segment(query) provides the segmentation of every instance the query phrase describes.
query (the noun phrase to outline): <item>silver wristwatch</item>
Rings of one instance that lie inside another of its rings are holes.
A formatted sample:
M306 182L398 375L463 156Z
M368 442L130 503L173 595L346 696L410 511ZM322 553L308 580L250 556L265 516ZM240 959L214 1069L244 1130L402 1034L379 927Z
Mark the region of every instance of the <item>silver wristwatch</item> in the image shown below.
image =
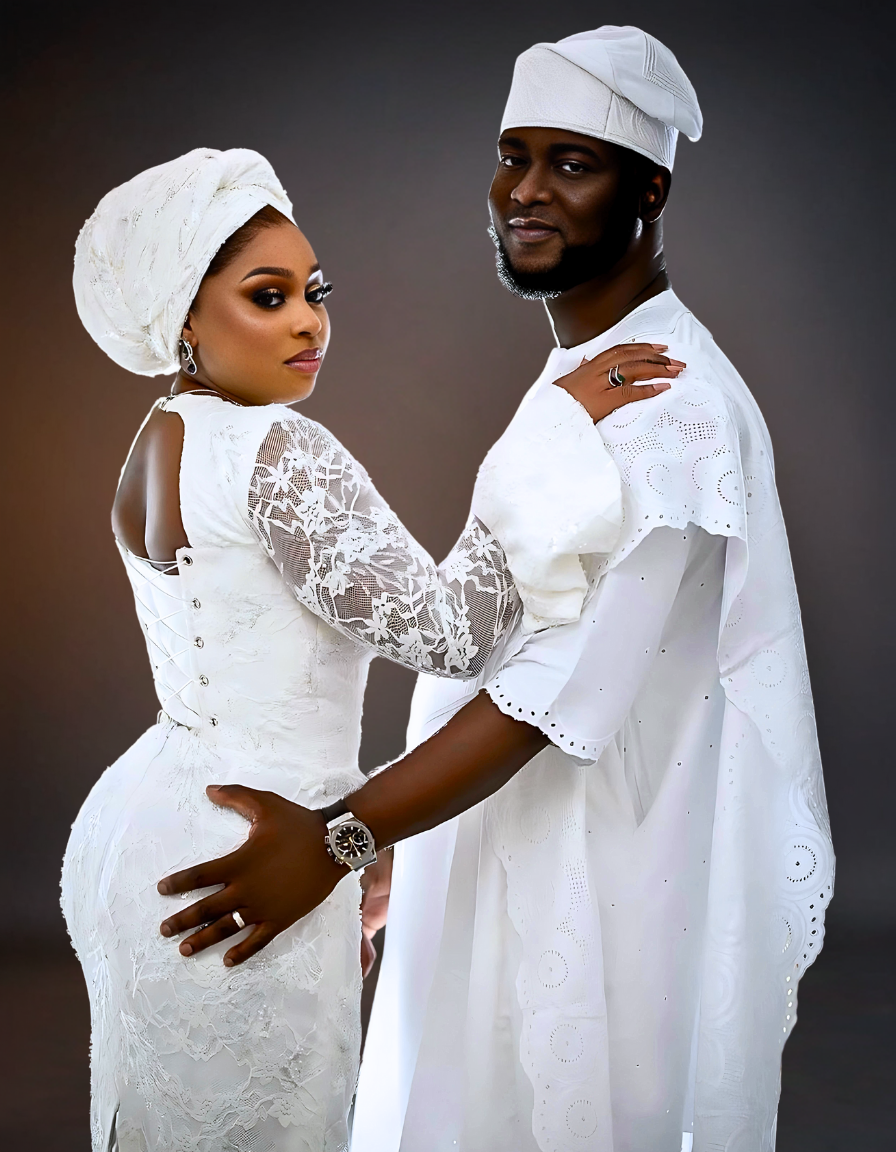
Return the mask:
M332 808L324 811L327 831L325 837L326 849L333 858L354 871L360 870L376 861L377 855L374 837L369 828L349 811L344 803L340 803L337 807L343 810L329 819Z

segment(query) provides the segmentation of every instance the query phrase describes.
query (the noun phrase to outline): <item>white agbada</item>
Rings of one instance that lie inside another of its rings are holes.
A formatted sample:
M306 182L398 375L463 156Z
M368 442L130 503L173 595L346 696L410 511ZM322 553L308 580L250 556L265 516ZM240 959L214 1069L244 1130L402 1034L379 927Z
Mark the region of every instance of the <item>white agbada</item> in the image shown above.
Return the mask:
M662 341L689 366L669 393L615 412L598 426L622 476L625 523L612 555L585 557L589 591L578 622L527 636L519 627L473 685L419 678L408 735L410 747L427 738L482 686L504 712L541 727L553 742L495 796L460 817L397 847L388 935L357 1096L352 1152L612 1152L773 1152L782 1048L796 1020L796 984L821 947L823 914L832 892L833 860L797 598L766 426L745 385L700 322L667 290L585 346L554 350L511 426L517 436L539 394L582 359L622 341ZM563 480L575 492L581 480L571 461ZM486 485L498 442L480 474Z

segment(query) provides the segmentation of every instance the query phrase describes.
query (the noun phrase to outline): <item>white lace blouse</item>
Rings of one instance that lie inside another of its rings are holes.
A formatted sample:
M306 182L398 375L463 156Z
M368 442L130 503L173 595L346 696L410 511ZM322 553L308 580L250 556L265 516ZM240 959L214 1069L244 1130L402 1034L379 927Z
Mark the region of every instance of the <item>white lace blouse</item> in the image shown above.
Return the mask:
M302 606L365 651L366 660L377 653L417 671L460 680L480 676L498 641L519 617L520 601L502 544L477 515L471 514L453 550L438 566L378 493L364 468L325 427L282 405L240 407L202 393L188 393L160 401L161 408L184 419L186 430L181 472L182 512L188 537L213 548L237 567L260 545L279 570L285 588ZM186 574L160 573L137 558L126 557L162 708L179 723L206 731L205 716L214 692L208 681L208 653L197 671L194 632L207 631L190 606L195 599L176 587ZM543 500L508 513L502 534L510 538L513 563L522 565L522 552L512 544L525 523L524 553L541 555L552 572L576 572L574 591L544 598L536 625L544 628L577 614L584 593L578 551L615 539L619 530L585 507L573 520L561 501ZM562 389L552 387L539 408L555 431L535 454L527 438L518 436L522 465L495 468L480 486L492 509L503 509L522 491L536 488L539 468L558 473L571 459L583 468L598 452L616 475L588 413ZM268 660L271 682L246 684L216 705L216 731L205 734L220 744L229 719L243 713L242 698L275 700L288 712L287 670L296 659L285 649L279 683ZM252 715L247 713L241 728L252 729ZM246 576L233 571L228 578L237 583ZM197 568L189 568L189 582L199 578Z

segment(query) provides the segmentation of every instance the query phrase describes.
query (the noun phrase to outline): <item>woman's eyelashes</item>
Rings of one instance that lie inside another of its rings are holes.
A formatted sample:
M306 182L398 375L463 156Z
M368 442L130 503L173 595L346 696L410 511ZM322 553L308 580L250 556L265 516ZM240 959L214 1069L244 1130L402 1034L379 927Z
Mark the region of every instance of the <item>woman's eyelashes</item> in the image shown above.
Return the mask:
M333 291L334 285L330 282L326 282L315 286L306 293L306 300L313 304L321 304L326 297Z
M253 303L266 310L271 310L279 307L286 303L287 293L281 289L270 287L255 292L252 296ZM333 290L332 283L327 282L322 284L316 284L306 291L305 298L310 304L319 305Z
M267 288L254 293L252 297L253 302L259 306L266 309L272 309L280 306L286 302L286 295L282 290L274 288Z

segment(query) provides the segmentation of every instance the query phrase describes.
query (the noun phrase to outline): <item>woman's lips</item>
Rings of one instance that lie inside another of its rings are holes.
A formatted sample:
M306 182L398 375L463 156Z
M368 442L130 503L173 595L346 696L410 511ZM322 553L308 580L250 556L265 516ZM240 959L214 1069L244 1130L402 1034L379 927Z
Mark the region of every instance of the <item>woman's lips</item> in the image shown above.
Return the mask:
M557 229L540 220L532 218L513 218L507 223L515 239L528 243L533 243L545 240L557 234Z
M320 349L311 349L300 353L285 362L286 366L295 370L308 373L313 373L318 371L320 367L322 359L322 354Z

